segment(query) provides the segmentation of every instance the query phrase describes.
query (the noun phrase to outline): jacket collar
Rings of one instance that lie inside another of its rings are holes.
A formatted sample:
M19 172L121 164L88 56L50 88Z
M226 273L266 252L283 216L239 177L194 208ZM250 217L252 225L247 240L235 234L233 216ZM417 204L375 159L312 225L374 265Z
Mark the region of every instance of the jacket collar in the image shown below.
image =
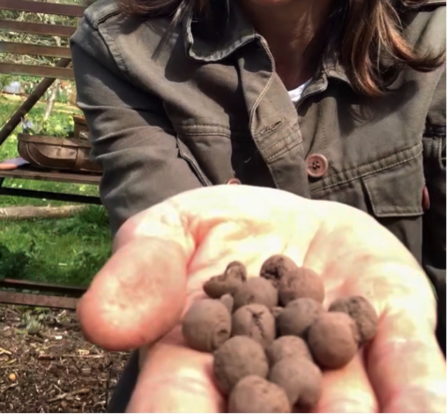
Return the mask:
M210 0L211 2L210 18L202 19L196 18L192 11L188 12L183 20L183 30L185 47L187 56L198 61L209 62L216 62L226 58L241 47L260 38L249 21L246 18L236 0ZM323 64L322 73L330 78L337 79L351 85L345 69L341 65L336 58L327 58ZM446 4L446 0L427 0L424 6L441 6ZM227 1L230 6L226 7Z
M195 60L206 62L216 62L224 59L243 46L260 38L261 36L257 34L252 25L247 19L235 0L232 0L230 10L221 6L219 11L217 4L212 4L209 16L205 19L197 18L192 11L188 12L183 20L182 28L184 37L184 43L187 56ZM344 69L335 58L323 61L323 72L328 77L337 79L350 84L348 77ZM225 3L225 0L217 0L220 4Z
M221 4L211 3L210 11L210 15L205 18L197 18L192 11L188 12L183 21L183 28L185 47L187 55L196 60L207 62L215 62L226 58L232 53L244 45L256 39L257 36L253 27L246 18L236 1L231 1L231 6L225 7L226 0L217 0Z

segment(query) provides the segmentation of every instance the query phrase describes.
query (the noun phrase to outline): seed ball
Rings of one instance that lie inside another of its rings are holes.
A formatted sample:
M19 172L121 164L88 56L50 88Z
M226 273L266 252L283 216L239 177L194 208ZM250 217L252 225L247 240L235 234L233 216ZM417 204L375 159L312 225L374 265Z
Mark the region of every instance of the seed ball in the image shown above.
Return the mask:
M213 370L217 384L222 393L227 395L238 382L243 378L250 375L256 375L263 378L267 377L269 369L267 358L261 345L249 337L243 336L235 336L226 341L223 345L214 352Z
M219 301L210 299L204 299L193 303L183 318L182 327L183 336L188 346L196 350L204 352L211 352L215 350L225 342L230 337L231 331L231 316L223 303Z
M348 314L356 323L360 338L361 344L368 342L375 337L377 331L378 317L374 308L368 300L361 296L354 296L350 297L340 298L331 303L328 311L342 312Z
M231 261L227 266L225 270L224 274L228 275L228 276L237 278L243 281L247 281L247 271L245 265L239 261Z
M277 385L257 376L252 375L244 378L237 383L230 395L228 411L231 413L291 413L291 408L286 393Z
M310 269L303 267L285 277L281 278L278 288L279 300L281 305L285 306L292 301L299 298L310 298L320 303L323 302L325 294L324 286L323 282L316 272Z
M276 333L275 319L267 307L259 304L250 304L240 308L233 314L232 321L232 336L244 335L249 337L259 343L265 348L275 339Z
M320 369L308 358L299 357L297 358L289 358L283 359L274 365L270 371L268 380L278 385L285 391L292 406L296 404L301 408L309 410L317 404L322 392L322 374Z
M277 306L278 302L278 292L272 285L272 284L265 279L258 277L247 279L247 282L239 286L234 296L234 310L236 310L243 306L254 303L265 305L269 309Z
M336 369L343 367L354 357L358 349L359 336L355 322L350 316L344 313L336 312L326 312L319 316L309 329L307 339L310 350L315 360L321 368Z
M278 363L281 360L290 358L295 359L306 358L313 362L313 359L309 349L305 341L297 336L282 336L274 341L267 347L266 352L267 357L269 361L271 367Z
M305 338L308 329L312 324L324 311L323 306L318 302L309 298L302 298L289 302L288 304L282 313L277 317L277 326L280 336L289 335L296 335Z
M239 262L235 261L230 263L227 267L225 271L222 275L215 276L210 279L204 284L203 288L205 292L209 297L217 299L226 294L234 294L239 286L243 284L247 279L247 274L245 266Z
M233 296L229 294L224 294L220 299L220 300L227 308L230 314L232 314L234 304L234 300Z
M270 310L275 319L276 331L276 337L280 335L281 334L279 334L278 323L277 323L279 315L281 314L284 309L284 307L276 306L278 307L271 308Z
M278 287L280 279L291 274L296 271L298 267L294 261L288 257L283 255L277 254L279 255L274 255L267 259L263 264L260 271L260 276L268 280L276 287Z
M271 311L272 315L276 318L275 319L281 314L284 309L284 307L277 306L272 308L271 307Z

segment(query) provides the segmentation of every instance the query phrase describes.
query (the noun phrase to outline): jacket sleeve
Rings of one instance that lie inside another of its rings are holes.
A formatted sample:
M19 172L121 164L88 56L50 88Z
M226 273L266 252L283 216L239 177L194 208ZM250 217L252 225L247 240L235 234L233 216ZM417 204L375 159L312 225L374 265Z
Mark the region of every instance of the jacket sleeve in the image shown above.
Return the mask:
M427 119L423 140L424 158L424 169L427 189L430 201L430 207L424 215L423 264L423 265L436 290L438 301L438 326L437 330L438 338L445 354L446 332L446 203L446 78L444 65L443 72L441 76L433 98Z
M112 234L115 235L120 226L130 217L136 213L179 193L204 185L193 172L187 158L181 158L175 133L170 122L165 113L161 99L151 96L135 87L125 76L100 33L84 18L70 42L77 92L77 103L85 116L93 149L91 157L103 167L103 176L100 187L101 200L109 214Z

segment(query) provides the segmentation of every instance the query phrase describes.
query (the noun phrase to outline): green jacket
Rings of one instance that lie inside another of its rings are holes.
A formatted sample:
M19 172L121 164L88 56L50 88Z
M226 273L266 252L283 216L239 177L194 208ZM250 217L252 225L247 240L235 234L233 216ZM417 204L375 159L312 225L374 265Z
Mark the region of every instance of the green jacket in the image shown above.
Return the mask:
M213 27L187 16L158 54L154 53L170 21L168 17L141 20L123 17L115 0L98 0L87 11L71 42L79 105L85 114L94 148L93 155L105 170L100 189L103 203L109 212L113 234L130 216L171 196L198 187L225 183L235 177L245 184L280 188L301 196L342 202L368 212L398 237L422 264L439 291L445 295L446 240L445 161L445 129L446 123L445 66L430 73L419 73L407 67L394 81L391 93L381 98L365 98L355 92L342 67L335 61L327 61L306 88L300 100L295 106L274 70L274 63L265 41L252 27L235 7L231 7L227 32L223 38L215 38ZM421 50L445 50L446 21L444 1L432 0L418 11L408 11L402 15L407 40Z

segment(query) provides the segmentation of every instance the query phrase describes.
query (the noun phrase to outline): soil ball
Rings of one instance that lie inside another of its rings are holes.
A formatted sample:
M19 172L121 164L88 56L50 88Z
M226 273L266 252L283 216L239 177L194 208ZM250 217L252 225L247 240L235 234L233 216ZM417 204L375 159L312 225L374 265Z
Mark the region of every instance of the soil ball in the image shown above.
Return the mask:
M278 292L272 285L272 284L265 279L259 277L255 277L249 279L239 287L234 295L234 310L236 310L243 306L254 303L265 305L269 309L277 306L278 302Z
M278 385L285 391L292 406L296 404L302 409L309 410L313 408L317 404L322 392L322 375L321 371L312 361L307 358L300 357L294 358L283 359L274 365L270 371L268 380Z
M211 352L215 350L225 342L231 336L231 316L223 303L219 301L210 299L204 299L193 303L183 318L182 327L183 336L188 346L196 350L204 352Z
M378 317L374 308L370 302L365 298L361 296L354 296L350 297L340 298L331 303L328 311L341 312L348 314L356 323L360 338L361 345L375 337L377 331Z
M268 362L264 350L260 344L249 337L243 336L235 336L226 341L223 345L214 352L213 370L217 384L223 394L228 394L237 383L243 378L250 375L255 375L259 377L266 378L269 370Z
M205 292L209 297L217 299L226 294L234 294L239 286L243 284L247 279L247 274L245 266L241 263L237 261L229 263L225 271L222 275L215 276L210 279L204 284L203 288Z
M308 345L315 360L321 368L337 369L346 365L355 355L358 349L358 344L359 336L355 322L350 316L344 313L336 312L329 312L321 314L317 320L310 326L307 337Z
M285 277L281 278L278 288L279 300L281 305L285 306L292 301L299 298L310 298L320 303L323 302L325 294L324 285L322 280L317 273L310 269L302 267Z
M252 375L246 377L237 383L230 395L228 411L231 413L291 413L291 408L286 393L277 385L257 376Z
M305 341L297 336L282 336L274 341L267 347L266 352L267 357L269 361L271 367L278 363L281 360L290 358L295 359L299 359L303 357L308 359L312 361L313 359L309 349Z
M277 325L278 331L281 336L286 335L295 335L305 338L308 329L312 324L324 311L323 306L318 302L309 298L300 298L288 303L288 304L282 313L277 317Z
M276 334L275 318L266 306L258 304L250 304L240 308L232 315L232 336L244 335L249 337L262 345L264 348L274 341Z
M229 294L224 294L220 299L222 303L226 306L230 314L233 312L234 300L233 296Z
M268 280L276 287L278 287L279 282L283 277L291 274L296 271L298 267L294 261L288 257L280 254L274 255L267 259L263 264L260 271L260 276Z

